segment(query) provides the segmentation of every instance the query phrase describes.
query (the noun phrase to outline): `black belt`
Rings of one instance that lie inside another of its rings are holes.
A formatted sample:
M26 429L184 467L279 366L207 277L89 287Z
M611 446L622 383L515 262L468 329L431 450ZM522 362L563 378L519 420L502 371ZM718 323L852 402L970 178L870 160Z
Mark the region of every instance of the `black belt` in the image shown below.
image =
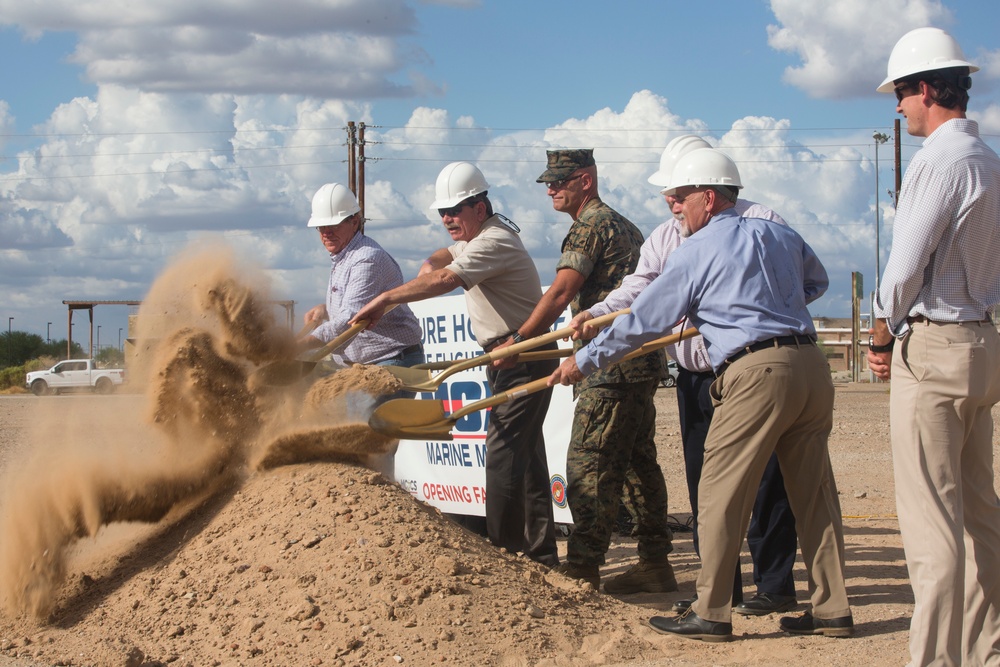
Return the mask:
M733 363L750 353L770 348L775 348L785 346L793 346L814 345L816 341L812 336L802 335L791 335L787 336L776 337L751 344L738 351L729 358L725 360L724 364L728 365Z
M391 359L401 359L412 354L423 353L423 348L421 343L417 343L419 344L412 345L404 349Z
M505 341L510 338L513 333L512 331L501 336L492 339L482 346L485 353L489 353L494 349L501 343Z

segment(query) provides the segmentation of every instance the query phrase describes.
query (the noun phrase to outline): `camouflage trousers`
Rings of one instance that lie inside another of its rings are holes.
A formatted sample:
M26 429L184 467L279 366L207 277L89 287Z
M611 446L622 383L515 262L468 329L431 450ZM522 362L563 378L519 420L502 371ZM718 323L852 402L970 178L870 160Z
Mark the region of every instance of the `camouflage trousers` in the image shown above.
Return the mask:
M632 469L635 488L636 531L632 534L638 539L638 554L642 560L663 561L672 550L672 534L667 524L667 490L662 472L657 462L655 442L655 410L653 399L658 383L651 381L603 385L584 389L578 397L567 458L567 498L575 525L568 541L566 561L579 564L603 564L610 542L626 477Z

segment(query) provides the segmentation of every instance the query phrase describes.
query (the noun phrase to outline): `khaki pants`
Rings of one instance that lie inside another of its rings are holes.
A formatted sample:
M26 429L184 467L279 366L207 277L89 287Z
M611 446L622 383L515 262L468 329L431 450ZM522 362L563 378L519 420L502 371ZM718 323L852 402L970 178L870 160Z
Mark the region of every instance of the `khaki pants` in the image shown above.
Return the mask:
M844 548L840 506L828 453L828 439L831 428L834 392L827 361L816 345L770 348L747 355L728 367L711 388L715 411L705 445L705 456L698 496L698 516L702 568L697 581L698 598L692 606L699 617L716 622L731 622L732 576L763 472L772 453L777 455L785 483L808 576L808 588L814 617L824 619L844 617L850 613L844 581Z
M1000 400L1000 337L993 325L974 323L939 324L924 322L914 324L912 331L895 349L892 362L890 418L898 517L915 604L910 630L911 665L1000 665L1000 506L994 486L992 406Z

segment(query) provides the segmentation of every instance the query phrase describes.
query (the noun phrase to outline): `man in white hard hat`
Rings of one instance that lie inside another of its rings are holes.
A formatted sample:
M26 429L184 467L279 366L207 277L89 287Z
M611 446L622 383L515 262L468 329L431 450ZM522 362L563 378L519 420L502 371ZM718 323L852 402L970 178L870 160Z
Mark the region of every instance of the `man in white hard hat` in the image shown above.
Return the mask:
M703 147L680 158L673 169L667 194L676 198L683 235L692 237L674 251L659 276L634 299L631 315L621 317L557 369L550 381L569 384L607 366L642 344L665 334L685 317L701 332L716 378L710 390L716 405L708 435L698 498L702 568L697 581L697 599L677 618L653 616L648 623L657 632L708 641L726 641L732 638L732 578L760 480L771 454L776 453L782 468L810 583L811 613L781 619L779 627L790 633L842 637L853 633L853 621L844 584L844 548L840 507L827 448L835 393L825 356L815 343L815 330L806 305L822 295L829 284L826 272L813 250L788 226L735 214L734 207L740 177L733 161L717 150Z
M486 352L491 351L502 341L521 340L518 330L542 295L538 273L518 234L518 226L495 212L488 196L489 185L480 170L469 162L447 164L436 179L436 197L430 208L437 211L454 244L431 254L414 280L381 294L356 314L355 321L367 318L377 323L389 305L406 303L448 293L457 288L464 288L470 317L477 340ZM486 436L486 531L491 543L551 567L559 565L549 479L542 425L551 399L551 389L513 399L492 409ZM487 377L493 395L546 376L556 367L555 359L487 369ZM538 349L556 349L555 343Z
M331 267L325 303L310 309L304 316L305 323L319 322L318 326L299 341L301 347L307 349L320 347L348 329L352 316L375 296L403 283L400 266L379 244L361 232L363 218L357 201L350 189L338 183L327 183L314 194L308 227L317 228L322 242L331 259ZM404 306L391 311L378 327L362 332L343 347L332 354L334 362L341 366L356 364L375 364L409 366L424 362L420 325L411 310Z
M654 395L665 370L662 354L655 352L615 365L573 390L577 396L567 460L567 499L573 518L573 530L568 538L566 560L556 571L600 587L600 569L610 544L625 477L630 468L637 472L636 534L639 562L614 581L649 592L671 592L678 587L668 556L672 549L672 534L667 523L667 491L661 468L656 460ZM637 227L599 198L597 166L591 149L547 150L547 168L536 180L544 185L555 210L570 215L574 221L562 243L555 279L518 333L527 338L545 333L569 305L575 314L600 300L636 267L643 236Z
M1000 665L1000 505L994 484L993 406L1000 400L1000 337L992 320L1000 295L1000 158L981 140L977 123L966 118L972 72L977 71L951 36L937 28L920 28L900 37L889 58L887 76L877 91L895 93L898 111L907 119L908 134L926 138L907 166L896 211L891 252L879 288L868 356L870 368L882 379L891 378L890 419L898 518L915 601L909 643L912 665Z
M752 573L757 593L747 601L743 599L742 574L738 565L735 574L733 597L734 611L744 615L763 615L790 610L796 606L793 570L797 546L794 518L789 505L777 457L772 455L764 471L753 507L747 537L754 568ZM705 442L713 412L710 388L716 377L701 335L665 349L680 366L676 388L687 483L693 518L693 544L699 553L697 498L705 452ZM685 239L681 221L674 217L656 228L642 245L637 269L602 301L574 317L569 325L578 331L576 338L592 338L598 331L584 324L590 319L630 307L636 298L664 269L666 261ZM668 192L673 168L679 159L692 151L711 147L705 140L693 135L682 135L671 140L662 153L659 169L647 179L663 191ZM740 216L767 220L784 225L785 221L768 207L738 197L732 209ZM641 592L641 585L626 576L606 582L605 591L613 593ZM681 612L691 605L692 598L674 602L673 611ZM674 213L682 215L674 196L666 193L665 198ZM686 321L674 329L676 334L692 325ZM733 184L733 194L742 183Z

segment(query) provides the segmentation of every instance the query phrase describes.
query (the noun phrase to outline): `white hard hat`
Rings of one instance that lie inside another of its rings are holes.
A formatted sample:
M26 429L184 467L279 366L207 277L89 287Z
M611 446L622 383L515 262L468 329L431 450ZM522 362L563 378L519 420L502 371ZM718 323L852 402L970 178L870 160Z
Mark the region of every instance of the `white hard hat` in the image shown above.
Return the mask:
M649 183L662 187L669 187L671 173L678 159L692 150L711 147L707 141L695 135L682 135L671 140L664 149L660 159L659 169L648 178Z
M338 183L329 183L324 185L317 191L312 200L312 214L308 222L308 227L316 227L336 225L360 211L359 205L356 198L350 189Z
M474 165L468 162L455 162L444 167L438 176L435 187L435 199L429 209L443 209L453 207L464 200L487 191L489 186L481 171Z
M928 27L913 30L902 36L894 47L889 58L887 69L887 77L877 89L878 92L891 93L894 89L894 81L923 72L955 67L969 67L970 74L980 69L967 61L959 45L953 37L941 29Z
M742 188L740 174L733 160L720 151L712 148L702 148L688 153L679 159L672 170L670 184L662 192L666 195L674 194L678 188L685 186L727 186L737 188Z

